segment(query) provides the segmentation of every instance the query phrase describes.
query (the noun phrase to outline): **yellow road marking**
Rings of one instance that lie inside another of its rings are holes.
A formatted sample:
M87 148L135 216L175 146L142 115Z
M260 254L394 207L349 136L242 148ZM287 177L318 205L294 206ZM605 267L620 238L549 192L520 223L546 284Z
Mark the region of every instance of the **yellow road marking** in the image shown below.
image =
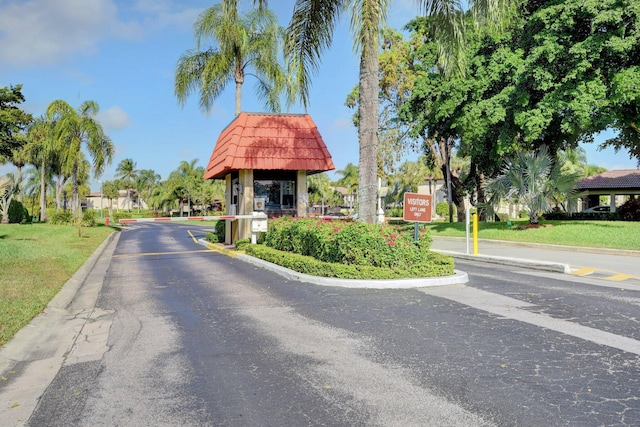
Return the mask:
M584 276L590 274L591 274L597 270L594 268L590 268L584 267L574 271L572 271L573 276L574 275L580 276Z
M208 249L201 250L184 251L168 252L160 252L150 253L128 254L114 254L113 257L133 257L150 256L165 255L188 254L194 253L213 252L212 250Z
M190 230L187 230L188 233L196 244L197 243L199 242L197 240L191 232Z

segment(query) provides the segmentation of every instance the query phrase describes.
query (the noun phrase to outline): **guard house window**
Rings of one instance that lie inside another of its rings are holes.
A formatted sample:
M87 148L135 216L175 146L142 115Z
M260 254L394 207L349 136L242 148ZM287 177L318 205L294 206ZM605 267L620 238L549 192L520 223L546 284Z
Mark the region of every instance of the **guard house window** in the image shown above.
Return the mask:
M254 209L258 211L266 211L268 215L295 215L295 182L288 180L254 180Z

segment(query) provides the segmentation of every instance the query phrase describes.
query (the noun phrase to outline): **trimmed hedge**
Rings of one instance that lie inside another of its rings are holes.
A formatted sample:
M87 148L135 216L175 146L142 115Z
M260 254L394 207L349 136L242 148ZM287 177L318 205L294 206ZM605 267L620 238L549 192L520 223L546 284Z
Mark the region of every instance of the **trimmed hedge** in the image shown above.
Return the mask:
M336 278L369 280L449 276L454 274L454 263L453 258L432 252L428 253L427 262L413 265L408 268L385 268L366 265L351 265L323 262L311 257L278 250L262 245L249 245L243 247L247 254L301 273L315 276Z
M269 221L269 231L260 237L264 244L243 246L247 253L262 259L305 274L327 277L370 280L446 276L454 274L454 263L452 258L428 251L432 240L426 229L419 230L418 242L414 242L414 225L372 225L359 222L334 220L328 221L312 219L284 217Z

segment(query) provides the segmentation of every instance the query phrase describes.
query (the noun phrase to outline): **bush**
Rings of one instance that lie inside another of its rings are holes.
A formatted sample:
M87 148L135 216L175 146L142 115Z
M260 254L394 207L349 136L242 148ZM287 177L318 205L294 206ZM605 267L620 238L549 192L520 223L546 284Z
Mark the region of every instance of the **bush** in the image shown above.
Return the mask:
M424 263L413 265L406 269L400 268L387 268L364 265L350 265L322 262L312 257L281 251L262 245L248 245L244 247L246 253L264 260L304 274L326 277L349 279L374 280L425 277L440 277L454 274L454 263L453 258L428 251L428 256Z
M394 269L406 270L415 265L423 265L429 258L430 236L426 230L420 231L418 243L414 243L413 225L371 225L358 222L333 220L329 221L310 219L294 219L285 217L269 221L269 229L263 238L266 245L278 250L315 258L319 261L346 265L369 266Z
M129 212L114 212L111 216L111 218L114 224L118 223L120 219L128 219L132 218L132 214Z
M401 207L394 207L389 209L388 209L385 215L387 217L389 217L402 218L404 214L403 208Z
M529 211L525 210L521 210L519 213L519 218L524 219L526 219L530 217L530 215Z
M66 225L73 224L74 217L71 211L67 210L62 210L64 211L55 212L48 217L48 222L55 225Z
M10 223L18 224L25 223L30 220L29 214L27 208L25 208L23 204L15 199L11 199L7 213L8 217Z
M225 238L226 228L226 221L224 220L217 220L215 226L215 233L218 237L218 242L224 242Z
M631 199L626 202L617 209L617 213L620 219L628 221L640 221L640 199L636 198L637 199Z
M90 209L87 209L83 211L82 218L82 226L87 227L94 227L96 224L95 215L95 211Z
M448 202L443 201L436 204L436 213L438 216L446 218L448 221L449 217L449 206ZM453 206L453 216L455 217L457 214L456 206L454 204Z

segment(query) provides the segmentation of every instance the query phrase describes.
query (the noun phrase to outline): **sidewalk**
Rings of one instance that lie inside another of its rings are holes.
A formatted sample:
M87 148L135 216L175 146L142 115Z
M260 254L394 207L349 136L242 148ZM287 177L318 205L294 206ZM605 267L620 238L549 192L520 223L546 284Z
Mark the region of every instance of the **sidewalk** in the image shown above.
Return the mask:
M640 282L640 251L612 250L608 249L571 247L567 246L526 243L480 239L478 243L478 255L473 255L473 242L469 240L469 255L467 251L467 243L465 238L443 237L434 236L432 246L434 251L450 254L458 259L475 260L485 262L492 262L509 265L519 265L542 270L561 272L577 275L592 275L599 278L607 278L611 280L625 280L630 279Z

